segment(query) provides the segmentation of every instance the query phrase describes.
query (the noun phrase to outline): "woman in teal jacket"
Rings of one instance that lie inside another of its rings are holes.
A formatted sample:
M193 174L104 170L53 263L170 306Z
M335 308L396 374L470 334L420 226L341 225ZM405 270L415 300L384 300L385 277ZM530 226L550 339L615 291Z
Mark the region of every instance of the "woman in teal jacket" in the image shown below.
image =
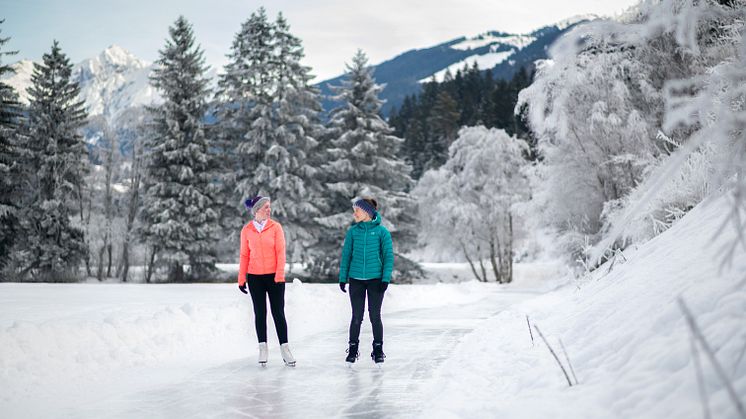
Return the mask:
M382 363L385 357L383 350L383 326L381 316L382 301L392 275L394 258L392 241L390 233L381 223L381 217L377 210L377 203L373 198L358 199L353 205L353 216L355 221L347 231L342 251L339 274L339 287L345 293L346 283L349 282L349 293L352 310L352 316L349 332L349 346L345 362L354 363L359 356L359 337L364 311L366 296L367 294L369 315L373 330L373 349L371 356L375 363Z

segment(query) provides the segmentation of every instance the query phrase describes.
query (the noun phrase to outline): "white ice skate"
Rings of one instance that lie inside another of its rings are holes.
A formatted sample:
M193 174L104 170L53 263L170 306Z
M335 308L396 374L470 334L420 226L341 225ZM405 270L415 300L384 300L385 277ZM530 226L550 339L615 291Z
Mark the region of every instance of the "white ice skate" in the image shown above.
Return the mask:
M266 366L266 365L268 358L268 346L266 342L263 342L259 343L259 350L258 363L262 366Z
M296 361L291 352L290 351L288 343L285 343L280 346L282 358L287 366L293 367L296 365Z

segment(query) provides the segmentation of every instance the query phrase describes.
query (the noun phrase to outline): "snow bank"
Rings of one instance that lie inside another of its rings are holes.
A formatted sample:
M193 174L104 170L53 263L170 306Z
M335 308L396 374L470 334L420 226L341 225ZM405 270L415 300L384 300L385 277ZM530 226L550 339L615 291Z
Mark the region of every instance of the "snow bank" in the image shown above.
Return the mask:
M746 359L739 358L746 344L746 292L743 281L746 274L746 250L739 249L730 268L721 270L719 251L736 233L729 229L711 241L729 208L725 199L719 198L697 207L669 230L643 245L625 252L626 262L619 258L609 273L609 266L603 266L592 276L513 307L490 319L463 340L453 357L444 364L431 390L432 407L423 417L479 417L487 414L492 417L645 418L695 418L703 415L691 351L690 334L677 302L679 296L686 301L744 403L746 391ZM736 417L737 413L709 362L702 358L704 380L712 416L720 418ZM570 388L546 347L534 332L534 346L527 330L526 315L537 325L563 360L559 339L564 343L580 384Z

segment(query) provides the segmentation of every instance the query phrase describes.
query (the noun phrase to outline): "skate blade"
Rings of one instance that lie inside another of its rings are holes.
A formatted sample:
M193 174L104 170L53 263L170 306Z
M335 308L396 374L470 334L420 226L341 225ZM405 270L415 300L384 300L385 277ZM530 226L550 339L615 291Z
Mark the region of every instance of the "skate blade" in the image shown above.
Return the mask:
M294 367L296 366L296 362L285 362L285 365L289 367Z
M266 367L267 363L268 362L259 362L259 365L262 367Z

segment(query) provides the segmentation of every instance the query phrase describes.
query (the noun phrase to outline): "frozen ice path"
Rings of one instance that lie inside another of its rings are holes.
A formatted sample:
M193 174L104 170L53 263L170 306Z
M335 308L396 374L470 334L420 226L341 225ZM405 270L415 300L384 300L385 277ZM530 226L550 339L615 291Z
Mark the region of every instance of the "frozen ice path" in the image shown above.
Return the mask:
M360 417L416 417L427 404L425 393L439 365L452 354L461 337L469 333L483 320L529 295L495 288L485 292L485 297L475 303L464 305L444 305L434 308L386 313L384 304L385 350L387 357L382 369L377 368L370 358L370 325L366 316L361 335L361 357L350 369L344 361L347 338L347 330L323 332L291 344L298 363L295 368L286 367L282 362L277 344L270 339L270 357L267 367L258 366L253 348L245 358L197 373L187 380L159 389L124 395L114 400L104 400L73 416L196 418L253 417L257 418Z

